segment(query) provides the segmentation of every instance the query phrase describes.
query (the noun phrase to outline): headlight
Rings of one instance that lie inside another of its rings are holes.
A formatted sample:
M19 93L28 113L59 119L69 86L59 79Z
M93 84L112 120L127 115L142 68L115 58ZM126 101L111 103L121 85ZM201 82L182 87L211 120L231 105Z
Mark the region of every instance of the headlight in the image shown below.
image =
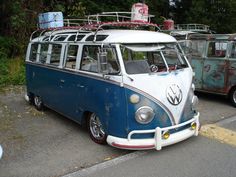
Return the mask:
M195 110L196 110L196 106L198 105L198 97L194 95L192 99L192 109Z
M155 114L153 111L153 109L147 106L142 106L144 107L141 107L136 111L135 116L136 121L142 124L146 124L150 123L153 119Z

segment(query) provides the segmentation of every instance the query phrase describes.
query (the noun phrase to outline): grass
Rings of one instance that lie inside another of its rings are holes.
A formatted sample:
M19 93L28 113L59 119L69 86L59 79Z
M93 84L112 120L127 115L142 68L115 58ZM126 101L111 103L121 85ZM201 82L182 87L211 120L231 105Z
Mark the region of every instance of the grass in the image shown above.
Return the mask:
M12 59L8 59L3 57L1 58L0 59L0 86L15 85L21 85L25 84L25 69L24 60L20 57L19 57Z

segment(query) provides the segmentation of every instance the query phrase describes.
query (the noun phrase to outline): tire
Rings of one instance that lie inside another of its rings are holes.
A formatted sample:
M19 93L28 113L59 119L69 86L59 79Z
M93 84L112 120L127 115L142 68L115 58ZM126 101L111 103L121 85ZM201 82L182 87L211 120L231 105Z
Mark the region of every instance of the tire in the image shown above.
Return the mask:
M231 102L231 103L235 108L236 106L236 87L232 88L231 92L230 90L229 98Z
M43 108L43 102L41 98L42 97L36 96L34 98L34 104L37 110L41 111Z
M87 127L91 138L95 143L102 144L106 144L106 140L107 136L104 130L102 123L100 121L99 117L94 113L90 113L88 116L87 123Z

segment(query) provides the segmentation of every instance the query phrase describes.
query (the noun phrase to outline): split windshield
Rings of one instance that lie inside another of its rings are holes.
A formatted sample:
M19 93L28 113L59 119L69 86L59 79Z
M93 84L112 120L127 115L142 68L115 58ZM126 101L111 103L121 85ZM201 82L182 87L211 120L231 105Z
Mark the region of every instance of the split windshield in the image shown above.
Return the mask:
M137 44L121 45L121 49L122 55L123 58L126 71L129 74L137 74L150 73L163 72L175 70L184 68L188 67L186 60L185 60L179 47L176 43L167 43L163 44Z

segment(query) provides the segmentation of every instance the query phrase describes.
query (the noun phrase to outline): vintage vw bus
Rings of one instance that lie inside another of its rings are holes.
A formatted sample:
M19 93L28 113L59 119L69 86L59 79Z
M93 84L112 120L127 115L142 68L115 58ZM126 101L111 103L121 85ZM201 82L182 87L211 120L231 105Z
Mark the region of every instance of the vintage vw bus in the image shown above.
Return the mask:
M180 41L182 46L183 44L185 52L191 55L191 61L192 67L195 73L194 81L196 88L196 90L200 91L213 93L228 96L233 106L236 106L236 44L236 34L190 34L187 40Z
M49 29L44 31L39 30L39 36L35 37L33 32L28 48L26 58L26 67L27 89L26 99L31 102L40 110L43 105L52 109L81 124L87 125L92 140L99 144L107 143L114 147L126 149L155 149L159 150L164 146L170 145L181 141L193 136L197 136L199 128L199 114L196 110L197 98L194 94L194 86L192 82L192 69L175 39L169 35L154 31L145 30L140 28L155 27L157 26L148 22L124 21L119 20L105 23L100 22L90 23L78 26ZM118 19L120 13L115 13Z

